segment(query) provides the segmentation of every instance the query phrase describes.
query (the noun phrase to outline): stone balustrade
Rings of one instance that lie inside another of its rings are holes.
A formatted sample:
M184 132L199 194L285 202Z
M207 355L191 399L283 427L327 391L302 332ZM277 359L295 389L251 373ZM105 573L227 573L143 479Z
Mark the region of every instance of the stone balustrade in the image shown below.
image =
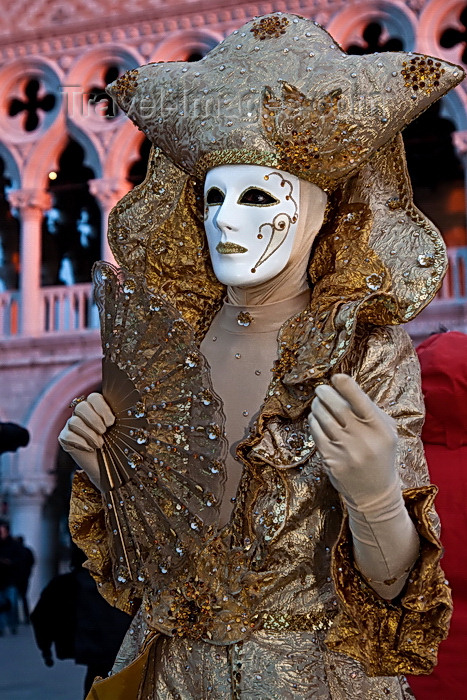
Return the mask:
M40 317L39 330L40 335L55 333L76 333L99 328L98 312L92 298L92 287L90 283L65 286L58 286L42 287L39 292L38 312ZM22 335L20 323L21 311L20 296L18 291L0 293L0 338L16 337Z
M467 247L452 247L447 249L449 264L448 270L440 290L437 296L436 300L446 300L450 299L457 300L465 300L467 303Z
M44 333L62 332L67 333L99 328L99 322L97 310L92 298L92 288L90 284L77 284L63 287L58 286L41 288L41 301L43 324L42 329Z
M0 338L15 336L18 334L19 325L19 321L18 317L19 313L19 292L17 291L0 292Z

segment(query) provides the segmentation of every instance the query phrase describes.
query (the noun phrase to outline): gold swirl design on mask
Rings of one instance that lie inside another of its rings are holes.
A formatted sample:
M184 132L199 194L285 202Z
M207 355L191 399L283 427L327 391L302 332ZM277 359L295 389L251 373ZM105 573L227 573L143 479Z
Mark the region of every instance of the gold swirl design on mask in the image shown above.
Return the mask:
M294 213L292 217L288 214L283 212L278 214L274 217L273 221L262 224L259 228L259 233L258 237L262 237L262 231L264 227L271 227L271 235L268 243L264 251L254 266L251 270L252 273L256 272L256 269L270 257L275 251L279 249L286 239L292 223L296 223L298 218L298 206L297 202L293 196L293 187L292 182L284 177L282 173L274 171L264 176L265 181L269 180L271 176L275 175L279 177L281 181L281 187L289 186L289 192L285 197L285 199L292 202L294 206Z
M221 254L227 254L244 253L248 252L248 249L238 244L231 242L219 242L216 247L216 251Z

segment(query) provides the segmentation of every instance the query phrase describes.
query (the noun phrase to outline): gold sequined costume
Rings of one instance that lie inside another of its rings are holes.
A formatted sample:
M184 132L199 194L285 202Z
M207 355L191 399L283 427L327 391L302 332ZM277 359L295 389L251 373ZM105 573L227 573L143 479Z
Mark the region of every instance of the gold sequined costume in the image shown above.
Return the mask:
M447 633L451 598L439 562L437 523L419 434L423 417L418 365L408 337L398 324L414 317L437 292L446 266L444 246L437 230L413 205L399 130L463 78L460 68L428 57L399 53L359 57L347 56L321 27L301 17L277 13L246 23L198 63L150 64L123 76L109 90L155 145L145 182L123 198L111 214L109 237L116 259L189 324L198 345L221 303L224 290L213 274L204 240L201 182L208 168L227 163L249 163L277 167L317 184L329 193L330 206L326 223L315 245L309 270L312 287L310 306L281 327L279 354L264 403L251 435L237 449L245 467L232 520L221 532L210 525L184 566L171 573L160 563L161 536L156 522L150 539L141 524L143 507L133 482L122 483L111 506L118 512L126 507L128 549L136 577L123 577L116 534L106 502L82 473L75 478L70 521L74 540L84 549L102 594L112 603L136 615L110 679L95 683L91 697L106 700L264 698L368 699L411 697L400 674L429 672L435 662L437 644ZM306 425L315 386L341 371L351 374L370 397L397 421L399 432L398 465L407 506L422 542L419 557L399 598L389 602L379 597L354 567L350 532L338 495L329 482ZM220 110L205 108L213 96ZM164 440L174 442L168 425Z

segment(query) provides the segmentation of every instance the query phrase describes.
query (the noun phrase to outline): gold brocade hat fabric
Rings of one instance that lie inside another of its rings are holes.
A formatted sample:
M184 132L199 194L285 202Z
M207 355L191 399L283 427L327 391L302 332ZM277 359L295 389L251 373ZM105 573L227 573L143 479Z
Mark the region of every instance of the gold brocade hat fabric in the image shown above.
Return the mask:
M309 274L312 291L308 317L283 329L284 347L277 369L284 388L321 381L331 372L338 370L356 342L358 326L398 324L411 320L429 303L441 285L447 264L444 242L436 227L414 206L400 131L406 124L463 79L463 69L434 58L404 53L387 53L359 57L346 55L324 29L309 19L276 13L251 21L222 42L200 62L149 64L126 74L110 86L109 91L154 143L145 182L127 194L112 210L109 220L109 241L117 262L147 280L149 288L167 298L193 327L198 340L203 337L226 291L213 274L204 230L202 186L204 174L211 166L248 163L281 168L329 190L329 216L311 251ZM268 412L299 413L307 406L287 390Z
M276 167L330 189L357 170L385 143L433 102L462 80L464 73L458 66L422 55L399 52L356 56L347 55L321 26L311 20L289 14L275 13L252 21L235 31L198 62L152 63L130 71L113 83L108 90L120 106L172 162L188 173L202 178L210 167L228 163L248 163Z

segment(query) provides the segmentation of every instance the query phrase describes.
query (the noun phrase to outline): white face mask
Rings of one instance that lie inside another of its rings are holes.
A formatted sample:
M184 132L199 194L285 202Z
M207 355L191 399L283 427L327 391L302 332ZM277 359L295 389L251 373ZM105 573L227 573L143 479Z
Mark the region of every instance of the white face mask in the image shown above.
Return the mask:
M289 260L293 245L299 214L300 179L291 174L268 167L252 165L225 165L211 169L207 174L205 182L205 228L214 272L219 281L225 285L245 287L253 286L273 278L283 270Z

